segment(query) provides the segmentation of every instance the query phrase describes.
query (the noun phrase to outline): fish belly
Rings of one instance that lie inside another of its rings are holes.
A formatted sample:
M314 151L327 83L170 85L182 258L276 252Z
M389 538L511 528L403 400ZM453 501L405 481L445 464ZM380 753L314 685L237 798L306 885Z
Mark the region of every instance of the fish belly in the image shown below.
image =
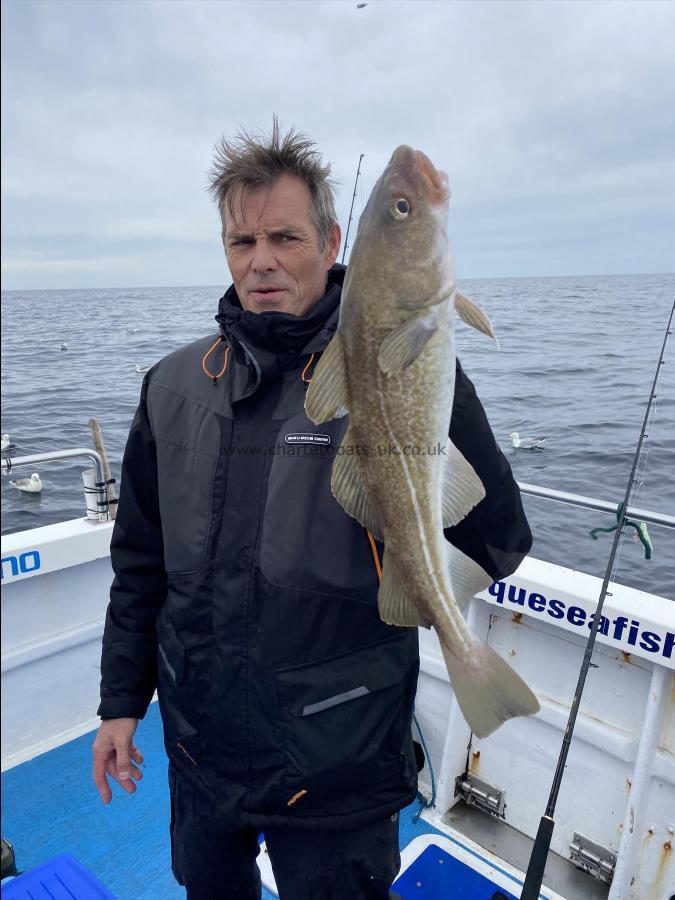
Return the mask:
M405 626L434 626L457 701L471 729L480 737L488 735L510 717L533 714L540 708L536 697L512 667L470 631L460 610L472 596L488 586L492 579L480 566L444 539L441 501L447 461L440 449L447 445L454 390L455 368L454 347L436 343L400 375L386 376L377 366L377 343L372 339L350 354L349 385L350 440L359 446L358 468L371 519L385 543L378 603L383 621Z

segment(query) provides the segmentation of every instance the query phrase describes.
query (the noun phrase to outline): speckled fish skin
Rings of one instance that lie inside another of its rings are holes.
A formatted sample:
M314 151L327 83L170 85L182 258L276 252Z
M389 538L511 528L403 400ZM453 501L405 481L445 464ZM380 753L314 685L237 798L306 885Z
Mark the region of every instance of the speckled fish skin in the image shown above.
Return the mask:
M378 603L381 617L390 624L435 627L458 702L470 726L480 737L488 734L511 716L532 714L539 708L536 698L512 668L468 629L461 611L473 595L488 586L492 579L480 566L445 540L443 528L461 521L486 495L478 475L448 439L455 383L454 306L467 322L493 335L487 316L457 292L447 233L449 194L447 175L436 170L426 155L405 145L398 148L374 188L360 221L344 285L338 329L316 368L306 399L306 412L315 424L349 412L349 425L333 468L331 489L345 510L385 543Z
M465 621L454 603L440 603L450 595L441 512L440 484L445 455L427 453L427 448L446 448L454 393L455 359L452 319L455 277L447 233L449 194L446 176L435 172L430 180L431 162L421 160L409 146L398 147L373 191L363 213L345 281L339 328L344 343L350 425L356 446L369 452L359 452L357 458L369 499L381 514L387 553L393 553L406 590L426 621L432 622L450 645L468 649ZM390 331L424 310L432 310L438 325L419 358L397 375L385 375L378 362L379 347ZM401 198L410 201L410 211L406 220L392 216L391 205ZM418 456L404 455L404 447L419 448Z

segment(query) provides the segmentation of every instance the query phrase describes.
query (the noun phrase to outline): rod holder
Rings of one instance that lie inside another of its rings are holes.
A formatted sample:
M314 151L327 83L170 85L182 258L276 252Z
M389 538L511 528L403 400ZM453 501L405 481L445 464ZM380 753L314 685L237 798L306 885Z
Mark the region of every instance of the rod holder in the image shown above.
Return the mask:
M102 458L96 451L88 448L77 448L70 450L62 450L14 458L3 457L1 461L1 469L4 476L16 468L25 467L33 467L41 463L82 458L87 459L93 463L93 469L87 469L83 475L83 482L85 486L85 496L87 500L87 517L94 521L94 517L89 514L89 505L90 501L87 497L88 484L91 480L85 481L85 473L94 472L94 481L91 488L102 491L101 501L97 502L98 510L95 521L102 523L110 520L110 502L107 495L107 483L105 478Z

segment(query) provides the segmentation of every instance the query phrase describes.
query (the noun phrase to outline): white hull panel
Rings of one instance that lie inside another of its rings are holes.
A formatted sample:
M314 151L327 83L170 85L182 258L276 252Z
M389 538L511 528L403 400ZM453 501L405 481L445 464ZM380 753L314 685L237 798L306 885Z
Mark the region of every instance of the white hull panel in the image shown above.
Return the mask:
M605 610L607 620L595 650L558 803L552 849L565 859L576 831L619 854L610 900L668 900L675 889L675 867L669 847L675 835L675 718L673 691L672 633L675 629L675 603L615 584ZM588 633L588 622L599 596L600 579L533 559L526 559L516 574L473 600L466 615L473 629L513 665L539 697L542 709L536 717L509 721L486 740L473 737L456 704L434 632L420 630L421 669L416 711L436 777L436 805L425 814L436 827L448 829L442 819L457 801L454 780L468 770L506 792L505 822L517 831L533 837L546 804ZM109 558L110 524L94 526L84 519L3 537L2 650L2 770L98 726L100 644L112 573ZM422 789L429 789L429 766L422 773Z

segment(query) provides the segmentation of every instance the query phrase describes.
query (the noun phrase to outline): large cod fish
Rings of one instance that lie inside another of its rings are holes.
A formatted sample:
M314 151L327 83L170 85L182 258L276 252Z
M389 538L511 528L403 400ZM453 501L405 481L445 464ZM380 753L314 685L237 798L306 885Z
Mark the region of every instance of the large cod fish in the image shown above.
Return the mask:
M512 668L469 630L462 613L470 598L493 581L480 566L444 539L443 528L458 524L486 495L476 471L448 439L455 383L454 311L470 324L494 337L486 314L457 291L447 232L449 191L447 178L422 152L400 145L378 181L362 214L345 281L338 327L315 370L305 401L306 412L315 425L349 413L349 424L332 470L331 490L343 509L385 544L378 600L379 615L387 624L435 627L453 688L468 725L482 738L510 717L533 714L540 708L535 696Z

